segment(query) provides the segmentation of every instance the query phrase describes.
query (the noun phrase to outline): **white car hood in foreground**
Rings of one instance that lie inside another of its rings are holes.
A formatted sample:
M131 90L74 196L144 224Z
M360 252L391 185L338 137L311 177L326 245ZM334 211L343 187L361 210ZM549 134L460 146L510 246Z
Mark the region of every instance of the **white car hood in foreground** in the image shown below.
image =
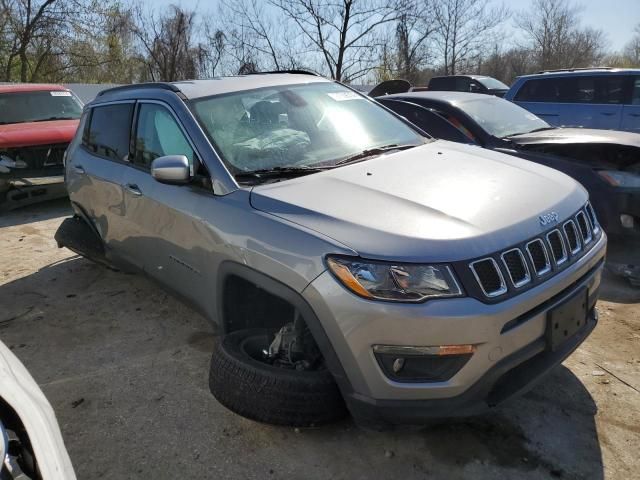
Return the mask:
M76 478L70 459L66 450L56 418L52 408L42 392L27 370L17 358L4 344L0 341L0 395L14 410L21 420L28 434L43 480L72 480Z
M323 172L285 181L254 187L250 200L254 208L280 217L330 237L353 249L363 257L411 261L453 261L478 257L533 237L550 228L541 224L539 216L555 211L561 220L576 212L588 199L586 191L570 177L544 166L477 147L436 140L422 146Z

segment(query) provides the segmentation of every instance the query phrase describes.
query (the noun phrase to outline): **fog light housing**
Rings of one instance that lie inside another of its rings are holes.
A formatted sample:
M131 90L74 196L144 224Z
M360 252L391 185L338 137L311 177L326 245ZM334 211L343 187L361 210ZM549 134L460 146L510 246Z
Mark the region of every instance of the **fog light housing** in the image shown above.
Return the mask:
M455 345L418 347L404 346L374 345L373 350L375 358L386 377L393 381L409 383L418 383L441 382L449 380L464 367L475 351L475 345Z
M633 229L635 224L633 216L628 214L621 214L620 216L620 220L623 227L629 229Z

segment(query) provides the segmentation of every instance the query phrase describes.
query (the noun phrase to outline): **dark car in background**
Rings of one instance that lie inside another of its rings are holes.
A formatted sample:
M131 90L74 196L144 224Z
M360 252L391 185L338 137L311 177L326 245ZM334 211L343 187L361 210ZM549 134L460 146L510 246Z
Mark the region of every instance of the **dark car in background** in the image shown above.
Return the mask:
M476 75L452 75L446 76L433 77L429 81L427 90L432 91L453 91L477 93L492 95L502 97L509 90L508 86L496 79L488 76Z
M455 92L414 92L378 97L378 101L435 137L456 142L473 144L512 155L557 169L579 181L588 191L599 220L610 238L609 249L609 265L615 272L630 278L632 283L640 285L640 135L628 132L554 127L530 112L506 100L489 96Z
M57 85L25 84L0 85L0 210L27 204L45 199L66 196L63 180L63 161L64 153L76 131L82 110L82 104L74 94L67 88Z
M556 126L572 126L629 131L640 133L640 69L596 68L598 69L576 69L540 72L541 73L519 77L504 97L514 102Z

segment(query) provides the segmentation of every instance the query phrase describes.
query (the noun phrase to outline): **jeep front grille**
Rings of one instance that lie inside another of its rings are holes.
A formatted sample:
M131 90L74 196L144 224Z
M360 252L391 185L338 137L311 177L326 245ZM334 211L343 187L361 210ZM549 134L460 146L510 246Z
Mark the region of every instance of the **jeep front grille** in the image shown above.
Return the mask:
M597 237L599 230L595 228L598 224L592 207L588 204L558 227L537 238L530 239L528 242L471 262L468 265L484 296L490 298L498 297L510 291L524 289L531 284L536 284L551 277L552 272L558 271L586 252Z

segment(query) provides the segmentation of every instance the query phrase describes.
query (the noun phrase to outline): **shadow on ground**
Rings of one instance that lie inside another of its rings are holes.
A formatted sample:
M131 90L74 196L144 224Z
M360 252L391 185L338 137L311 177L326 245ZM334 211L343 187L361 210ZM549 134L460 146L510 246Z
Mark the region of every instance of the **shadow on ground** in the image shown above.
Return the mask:
M62 198L40 203L34 204L6 212L0 211L0 227L16 226L63 216L73 215L72 209L68 198Z
M395 478L593 478L603 478L602 456L594 420L597 409L588 391L569 369L560 366L530 394L514 400L492 415L448 422L428 429L377 433L363 432L349 420L327 427L301 431L258 424L236 416L219 405L207 390L207 370L213 337L206 321L141 277L114 272L74 256L0 287L0 337L30 369L54 407L78 478L326 478L336 479Z

